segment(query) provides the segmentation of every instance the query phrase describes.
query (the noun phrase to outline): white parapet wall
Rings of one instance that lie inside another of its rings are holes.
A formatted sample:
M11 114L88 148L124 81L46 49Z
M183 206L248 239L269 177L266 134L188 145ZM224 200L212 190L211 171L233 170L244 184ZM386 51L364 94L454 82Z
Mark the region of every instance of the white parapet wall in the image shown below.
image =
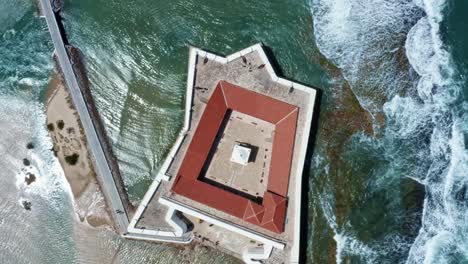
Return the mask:
M177 215L175 210L171 207L169 207L168 211L167 211L165 219L168 224L175 230L174 233L177 236L183 236L187 231L187 226Z
M264 263L260 260L265 260L269 258L273 249L274 248L270 245L263 245L265 246L251 248L247 248L242 254L242 258L245 263L250 264L259 264Z
M137 228L136 225L146 209L149 203L157 191L162 181L169 181L170 177L166 174L170 166L185 138L190 127L191 112L193 97L193 89L195 78L195 69L197 54L193 48L190 48L189 63L186 90L186 98L184 122L183 126L175 142L160 168L153 182L140 203L129 225L127 237L133 236L144 235L141 239L145 239L149 234L154 236L155 232L160 236L170 235L163 239L164 241L171 240L171 237L178 237L174 233L170 234L163 234L159 231ZM179 239L175 239L171 242L178 243L185 243L186 241L181 242ZM151 239L157 241L157 239Z
M249 238L260 242L266 245L270 245L275 248L282 250L285 246L283 242L280 241L244 227L207 214L197 209L184 204L169 198L161 197L159 200L160 203L169 207L175 210L182 212L218 226L226 229Z

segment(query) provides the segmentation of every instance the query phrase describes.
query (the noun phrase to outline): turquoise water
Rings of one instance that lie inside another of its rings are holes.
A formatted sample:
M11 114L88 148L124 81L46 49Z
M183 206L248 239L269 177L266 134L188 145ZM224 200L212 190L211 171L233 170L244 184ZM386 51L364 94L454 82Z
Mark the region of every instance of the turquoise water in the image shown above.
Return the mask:
M313 43L313 35L311 29L311 15L305 2L266 1L257 5L252 5L247 1L237 1L232 3L188 1L138 1L134 2L118 1L69 1L64 14L66 27L71 39L87 56L86 62L102 116L106 121L127 184L131 198L137 200L142 197L151 179L175 138L182 125L184 97L188 58L188 46L192 45L205 48L223 54L229 54L253 44L263 42L272 48L283 71L289 77L322 86L327 82L326 76L317 64L317 49L305 43ZM283 14L277 10L290 10Z
M467 201L466 192L468 176L467 144L466 59L463 55L468 43L465 36L466 22L460 16L467 11L465 4L454 1L322 1L313 1L315 33L320 50L338 67L362 106L367 110L373 129L373 133L355 132L340 145L332 147L340 150L339 155L330 155L325 146L325 156L316 155L315 167L322 170L321 174L315 176L312 185L322 180L327 182L313 191L312 197L318 197L319 205L312 206L315 226L325 226L325 231L313 232L311 252L319 245L323 250L336 249L331 257L313 253L317 263L329 261L367 263L468 263L467 225ZM321 135L325 141L336 139ZM323 244L328 241L328 247Z
M31 4L26 1L18 1L14 3L2 1L0 5L0 80L0 184L1 197L0 202L0 263L7 263L44 263L53 262L56 255L63 251L71 252L62 259L69 262L73 261L73 241L68 237L72 230L72 211L69 196L65 190L64 176L57 172L59 164L54 162L49 150L51 143L46 137L46 132L43 128L45 118L41 101L41 91L47 84L51 67L50 57L52 46L43 21L35 16ZM25 186L23 169L38 175L37 182L30 186ZM21 200L30 200L34 210L26 211L20 206ZM36 147L32 150L26 150L27 142L33 142ZM31 161L31 167L24 166L22 161L24 157Z
M182 125L184 92L187 67L188 46L193 45L223 54L229 54L260 41L271 48L284 76L322 89L323 94L317 135L308 169L309 199L307 263L468 263L468 155L467 76L468 46L466 14L468 7L463 1L436 0L416 1L400 0L226 1L106 1L65 1L64 22L70 42L82 50L95 98L113 144L131 199L136 202L141 199ZM51 144L44 127L43 99L52 68L51 54L52 48L45 22L36 16L31 2L19 0L11 1L0 0L0 137L1 141L0 204L0 263L204 263L237 262L228 256L206 249L188 253L168 246L121 240L110 232L90 230L77 224L73 217L72 201L62 172L49 150ZM22 158L32 159L32 169L40 177L36 185L24 186ZM20 206L21 199L33 200L33 210L27 211ZM32 152L24 148L30 140L37 146Z
M0 263L16 264L27 263L186 263L207 263L209 259L218 262L235 263L236 261L218 252L212 252L204 248L197 248L193 252L172 247L122 239L109 230L96 230L79 223L73 211L73 202L70 189L58 162L51 152L52 143L45 128L44 100L46 89L52 73L52 45L45 20L36 16L36 7L29 1L2 2L0 4L0 100L0 233ZM36 181L29 185L25 184L25 175L28 171L36 176ZM33 204L30 211L23 209L22 201L29 201ZM32 163L26 167L23 163L23 159L28 159ZM26 146L31 142L35 147L29 151Z

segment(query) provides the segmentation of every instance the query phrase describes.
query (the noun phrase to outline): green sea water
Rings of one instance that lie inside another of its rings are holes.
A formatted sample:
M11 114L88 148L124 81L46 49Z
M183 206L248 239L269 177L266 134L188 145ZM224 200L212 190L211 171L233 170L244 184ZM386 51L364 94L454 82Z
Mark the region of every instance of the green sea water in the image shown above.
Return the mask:
M322 94L317 133L309 146L313 154L307 161L305 176L309 186L308 205L306 263L468 263L468 221L467 94L466 72L468 59L465 15L468 7L463 1L356 1L352 0L274 1L107 1L67 0L62 14L69 42L82 51L95 99L113 145L131 199L136 203L142 198L182 125L189 44L226 55L262 41L271 50L283 76L320 88ZM91 230L75 223L69 189L57 162L49 150L51 144L44 126L43 99L52 68L51 54L53 50L44 20L36 16L34 3L22 0L8 1L0 0L0 148L1 158L0 231L0 263L238 263L237 259L209 249L184 250L165 245L123 240L108 231ZM38 185L24 185L23 158L32 159L32 169L38 176ZM33 211L27 211L21 207L22 199L33 200ZM24 148L29 141L37 146L32 152Z
M327 84L327 75L318 64L319 55L314 46L311 17L306 1L267 1L253 5L248 1L221 2L217 1L156 1L152 2L142 1L130 2L120 1L71 1L66 4L64 15L66 28L70 35L71 42L80 48L86 56L87 66L101 112L108 125L108 131L111 136L131 197L136 200L140 199L181 128L183 115L183 104L188 63L188 46L192 45L227 55L259 42L271 47L285 76L322 87Z

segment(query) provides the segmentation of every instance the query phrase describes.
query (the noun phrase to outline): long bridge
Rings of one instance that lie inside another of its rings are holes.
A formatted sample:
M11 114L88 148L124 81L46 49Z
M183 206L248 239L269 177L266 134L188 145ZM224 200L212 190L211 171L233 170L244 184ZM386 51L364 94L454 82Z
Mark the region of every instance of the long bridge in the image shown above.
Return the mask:
M50 0L40 0L43 14L46 20L54 46L56 55L62 71L65 81L70 93L75 107L79 115L81 122L88 144L88 148L90 152L98 179L101 184L101 188L109 206L113 217L116 230L121 234L125 234L129 223L128 216L127 207L119 191L106 155L102 140L98 135L98 129L94 123L98 121L92 119L91 115L91 111L80 88L79 84L68 54L60 29L55 12Z
M106 139L103 130L95 116L96 109L90 109L93 105L88 101L92 99L89 94L83 94L83 90L75 72L61 32L56 13L61 9L54 6L54 0L40 0L42 8L43 15L46 19L50 34L55 48L55 52L72 99L81 121L88 144L88 149L90 153L101 188L112 214L116 231L126 238L143 240L186 244L191 242L194 237L185 235L181 237L173 235L173 232L153 232L149 230L143 230L134 228L135 222L129 226L129 207L124 187L117 168L112 168L112 160L108 157L113 154L104 144Z

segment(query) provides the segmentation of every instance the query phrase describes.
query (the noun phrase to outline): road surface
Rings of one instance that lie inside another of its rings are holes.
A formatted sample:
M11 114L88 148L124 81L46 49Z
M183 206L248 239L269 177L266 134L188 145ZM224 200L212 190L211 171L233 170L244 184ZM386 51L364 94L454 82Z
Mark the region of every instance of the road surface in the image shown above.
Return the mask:
M124 207L115 182L105 155L103 147L100 142L94 125L82 94L75 74L71 64L51 5L50 0L40 0L44 15L46 19L49 30L62 71L76 109L80 117L83 128L87 139L89 150L94 161L96 174L101 179L102 185L101 187L108 201L108 204L111 208L116 228L119 233L126 233L127 228L129 223L127 213Z

